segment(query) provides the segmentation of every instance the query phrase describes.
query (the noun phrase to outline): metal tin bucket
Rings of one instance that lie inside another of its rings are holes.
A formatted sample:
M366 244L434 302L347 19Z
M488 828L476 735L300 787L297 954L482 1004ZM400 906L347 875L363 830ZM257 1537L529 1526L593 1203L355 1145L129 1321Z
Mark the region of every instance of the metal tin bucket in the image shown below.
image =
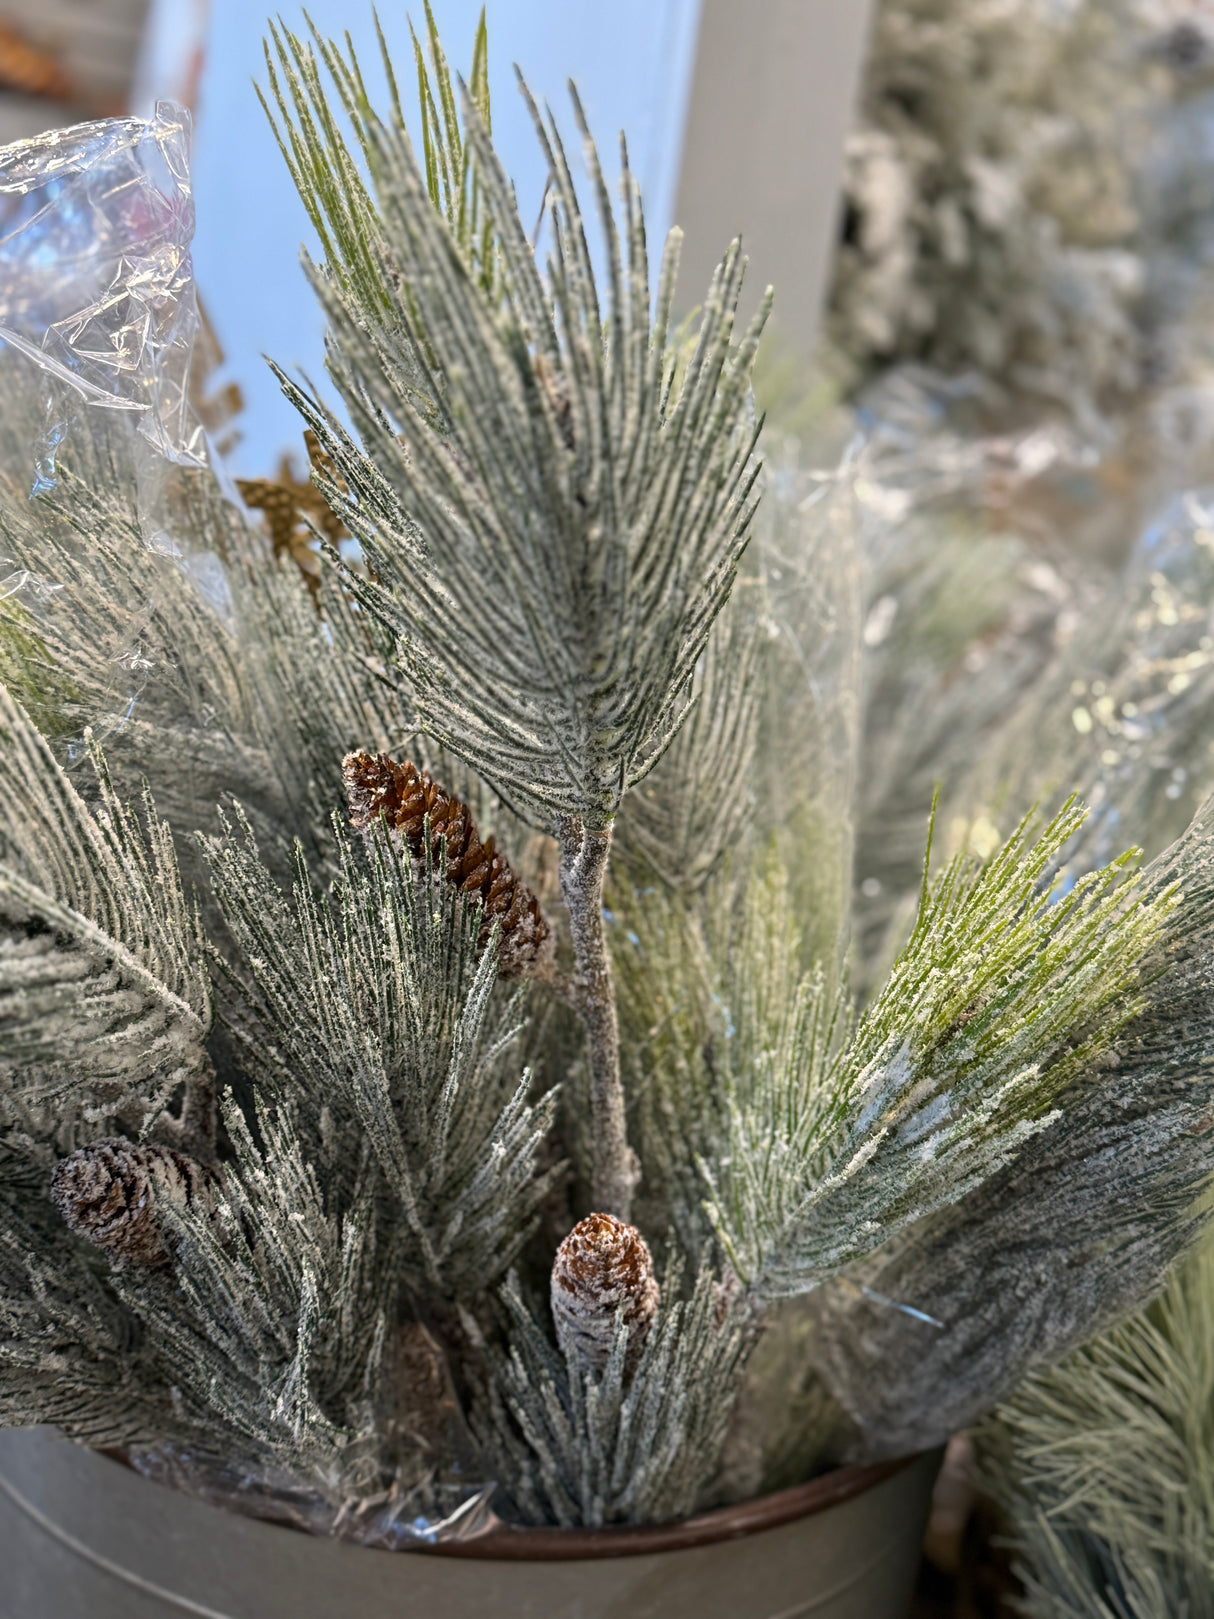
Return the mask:
M7 1619L388 1619L692 1619L902 1619L908 1610L939 1452L867 1468L844 1468L803 1486L665 1527L597 1531L506 1531L422 1553L377 1551L305 1534L224 1511L151 1483L113 1461L66 1441L49 1428L0 1432L0 1609Z

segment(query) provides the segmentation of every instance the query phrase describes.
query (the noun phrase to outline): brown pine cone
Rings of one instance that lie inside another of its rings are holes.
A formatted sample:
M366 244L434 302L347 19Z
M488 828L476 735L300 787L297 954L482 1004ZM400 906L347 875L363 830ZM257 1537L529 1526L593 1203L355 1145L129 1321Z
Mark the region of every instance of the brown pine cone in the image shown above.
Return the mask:
M388 755L361 751L347 755L342 767L353 826L364 831L381 815L390 830L404 841L415 861L424 858L425 825L428 816L432 854L438 855L440 840L446 840L446 881L480 898L484 909L480 944L484 945L495 922L499 925L498 964L501 977L534 976L549 959L553 948L552 934L534 894L515 876L504 854L497 851L493 837L481 843L467 804L446 792L408 760L398 764Z
M557 1249L551 1276L551 1306L559 1344L565 1354L574 1356L585 1367L600 1369L606 1365L614 1338L617 1312L621 1312L629 1333L626 1364L632 1369L640 1356L659 1303L660 1292L649 1249L639 1231L609 1214L591 1214L575 1226Z
M101 1139L73 1153L58 1163L52 1174L51 1197L65 1222L73 1231L114 1255L137 1265L155 1266L168 1262L158 1210L169 1204L181 1208L212 1196L213 1178L201 1164L170 1148L152 1144L140 1145L118 1137Z

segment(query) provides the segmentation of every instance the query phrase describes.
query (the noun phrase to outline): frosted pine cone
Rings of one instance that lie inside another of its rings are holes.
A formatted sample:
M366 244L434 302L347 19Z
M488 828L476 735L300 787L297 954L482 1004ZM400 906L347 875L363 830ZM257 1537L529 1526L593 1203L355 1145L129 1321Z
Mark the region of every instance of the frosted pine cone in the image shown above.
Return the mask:
M515 876L506 857L497 851L493 837L481 843L469 807L447 792L409 761L398 763L385 753L374 755L362 751L349 754L342 765L353 826L364 831L381 816L391 832L402 838L415 860L424 857L425 822L429 818L431 849L437 856L440 839L446 839L446 881L481 899L483 907L482 945L496 922L499 927L498 964L501 977L533 976L552 957L552 934L534 894Z
M659 1303L659 1290L649 1249L639 1231L609 1214L591 1214L575 1226L558 1248L551 1276L551 1306L559 1344L567 1355L571 1354L585 1367L600 1369L607 1363L613 1344L617 1312L629 1330L627 1361L631 1368L639 1357Z
M201 1164L166 1146L137 1144L123 1138L105 1138L80 1149L58 1163L52 1175L51 1196L65 1222L73 1231L114 1255L138 1265L163 1265L168 1259L159 1212L167 1205L183 1208L200 1199L211 1200L212 1178Z

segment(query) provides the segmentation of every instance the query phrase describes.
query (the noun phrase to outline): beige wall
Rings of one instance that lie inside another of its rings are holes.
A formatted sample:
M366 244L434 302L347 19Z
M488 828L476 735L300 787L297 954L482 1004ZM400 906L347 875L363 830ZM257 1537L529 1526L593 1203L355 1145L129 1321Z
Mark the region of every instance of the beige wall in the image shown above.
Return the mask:
M701 20L674 217L686 232L681 286L686 306L702 297L714 267L728 241L741 230L750 258L748 314L767 282L776 286L774 324L781 340L806 353L813 345L837 229L838 189L843 147L854 104L871 13L871 0L702 0Z

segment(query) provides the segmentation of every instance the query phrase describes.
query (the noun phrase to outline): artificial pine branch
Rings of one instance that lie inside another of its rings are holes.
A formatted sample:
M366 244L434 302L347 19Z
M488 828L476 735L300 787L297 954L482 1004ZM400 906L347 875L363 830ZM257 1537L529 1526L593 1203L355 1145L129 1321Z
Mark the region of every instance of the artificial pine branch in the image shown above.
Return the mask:
M213 807L229 795L241 803L272 859L298 835L318 865L331 856L332 812L340 801L340 758L355 745L399 747L416 735L415 717L385 667L390 646L326 572L314 601L295 567L275 567L269 544L224 496L216 475L203 469L166 468L158 485L162 497L149 515L141 508L139 459L115 419L92 419L60 460L54 484L31 501L21 459L44 428L43 412L7 350L0 360L11 405L0 426L0 532L13 566L0 625L0 664L19 679L19 694L59 763L75 777L84 758L83 732L91 728L119 788L129 798L145 779L175 835L183 875L197 884L207 923L215 924L201 858L188 832L213 829Z
M427 848L420 868L379 820L371 822L363 839L365 862L349 844L341 850L339 874L330 896L318 894L301 860L291 901L280 892L248 832L208 842L208 854L218 903L240 952L232 981L244 1005L232 1011L233 1026L253 1073L268 1095L289 1103L313 1158L326 1165L331 1188L342 1185L353 1143L369 1143L411 1238L400 1264L419 1295L469 1297L506 1268L527 1239L535 1211L559 1168L538 1174L537 1155L555 1110L555 1092L532 1100L532 1077L510 1063L522 1010L519 998L499 995L496 929L480 949L483 913L475 895L453 888Z
M606 1311L592 1336L590 1355L582 1356L585 1334L569 1334L564 1354L555 1351L513 1282L504 1295L514 1329L509 1356L501 1363L480 1423L486 1444L496 1453L511 1495L532 1522L595 1526L616 1522L656 1522L685 1515L700 1500L717 1467L728 1428L740 1371L752 1342L751 1326L736 1300L706 1272L700 1274L689 1299L681 1299L678 1268L665 1275L661 1305L651 1300L652 1272L636 1252L637 1233L615 1221L614 1239L624 1253L621 1267L593 1265L603 1297L580 1300L590 1315ZM638 1356L632 1347L639 1325L645 1340ZM552 1285L563 1294L568 1286L563 1274Z
M99 750L91 753L101 799L95 814L87 807L18 703L0 686L0 790L0 888L8 934L0 981L0 1057L12 1068L33 1065L39 1094L87 1096L86 1111L93 1117L124 1116L140 1131L151 1127L174 1099L180 1101L177 1133L206 1159L213 1151L213 1075L205 1044L213 1014L198 917L182 892L170 833L145 793L142 825L118 799Z
M7 1427L50 1422L75 1439L97 1447L162 1442L167 1435L198 1441L201 1432L173 1409L172 1380L147 1352L135 1321L96 1262L96 1252L74 1237L59 1220L41 1185L19 1205L7 1197L0 1235L0 1423Z
M1031 1377L980 1431L983 1480L1004 1509L1017 1572L1025 1587L1023 1611L1033 1619L1103 1619L1112 1614L1144 1619L1165 1615L1205 1616L1214 1609L1214 1255L1208 1236L1175 1270L1162 1296L1139 1315L1083 1347L1058 1366Z
M691 682L687 715L654 769L626 797L613 828L612 861L628 868L628 878L643 888L653 879L675 892L695 893L718 873L729 851L735 851L747 822L754 818L754 772L763 684L762 645L768 629L762 580L742 574L730 602L714 626Z
M1059 851L1083 824L1084 812L1070 802L1034 840L1026 821L985 867L960 855L929 885L926 864L921 905L914 930L886 985L840 1047L815 1039L792 1071L772 1075L749 1102L732 1104L729 1143L718 1164L704 1162L709 1211L722 1246L739 1276L764 1296L801 1292L984 1182L1055 1116L1051 1109L1067 1084L1092 1066L1144 1006L1144 970L1178 895L1176 884L1143 894L1131 870L1133 851L1064 892L1042 881Z
M236 1456L289 1467L340 1502L379 1483L384 1459L374 1433L374 1409L379 1370L401 1276L381 1223L368 1152L353 1166L352 1190L345 1209L334 1210L305 1154L290 1107L257 1102L257 1141L244 1114L228 1095L222 1117L235 1152L212 1199L171 1202L163 1209L173 1267L115 1271L112 1285L147 1333L152 1357L172 1377L181 1405L197 1425L219 1427Z
M362 437L361 450L317 403L282 379L331 458L346 495L321 478L321 487L362 545L371 573L346 576L350 591L399 641L422 727L540 825L556 831L576 959L577 997L590 1045L596 1204L626 1217L637 1172L627 1143L609 955L600 920L612 822L625 794L655 763L672 732L714 619L729 596L753 512L755 428L748 418L748 376L767 303L736 350L730 340L744 264L735 242L709 290L697 343L683 360L668 341L678 236L667 244L651 328L648 262L639 196L622 148L622 234L578 102L574 105L609 257L611 305L601 308L575 188L557 128L531 109L551 169L553 253L544 285L480 109L465 96L462 145L444 64L431 43L444 106L444 140L427 117L423 174L396 115L384 124L366 106L355 62L321 49L368 166L372 190L336 196L321 157L352 163L334 127L312 53L288 32L276 36L271 85L294 177L323 232L327 260L311 274L333 330L329 367ZM466 198L484 211L484 241L467 227ZM365 278L369 258L379 269L373 289Z
M1208 800L1185 835L1143 873L1142 898L1179 894L1141 968L1141 1005L1101 1061L1078 1070L1058 1098L1059 1117L980 1188L821 1290L814 1362L852 1424L847 1448L857 1458L895 1455L941 1443L951 1433L972 1425L1030 1369L1055 1362L1100 1327L1122 1319L1159 1291L1171 1263L1193 1240L1214 1167L1214 1076L1208 1059L1214 1034L1214 900L1211 860L1212 808Z
M611 894L627 1087L645 1178L641 1190L646 1216L656 1230L673 1224L685 1252L699 1265L716 1251L716 1238L705 1210L706 1185L700 1165L718 1163L730 1150L731 1108L754 1106L765 1090L789 1083L793 1074L828 1062L845 1024L846 1007L817 968L807 975L801 963L801 931L793 909L787 874L769 842L739 873L730 861L698 892L618 883ZM744 859L744 843L734 857Z
M1148 1287L1192 1227L1194 1195L1209 1177L1209 841L1205 822L1141 881L1124 858L1069 885L1051 880L1080 832L1070 805L1038 837L1024 825L985 864L956 860L924 888L917 924L888 981L858 1017L838 984L859 636L855 511L819 481L773 479L770 551L732 597L757 491L748 371L754 336L732 337L742 259L730 249L689 347L669 335L674 257L668 250L651 320L644 221L626 161L617 221L592 147L587 154L611 286L599 300L568 160L552 121L536 120L552 172L551 259L542 275L489 138L483 28L463 110L428 15L429 65L418 47L422 160L411 153L389 64L390 114L375 115L352 56L278 31L269 61L285 149L323 243L313 276L329 319L329 358L354 434L289 384L329 461L314 478L369 565L326 552L315 594L199 468L144 482L127 423L83 416L35 500L17 477L36 430L18 393L0 428L0 522L17 568L0 621L0 664L37 711L4 708L0 964L0 1419L36 1411L89 1438L160 1437L317 1502L315 1522L432 1509L445 1482L500 1477L518 1515L543 1523L650 1521L694 1511L712 1486L749 1349L776 1296L816 1289L823 1309L796 1344L799 1411L842 1408L866 1442L874 1409L905 1439L908 1358L972 1403L975 1368L994 1389ZM489 792L556 837L574 963L566 981L551 967L551 925L482 825ZM1004 1297L947 1336L958 1352L892 1347L855 1300L911 1333L939 1329L913 1284L963 1302L959 1267L1009 1277ZM214 993L224 1100L218 1161L193 1168L166 1089L202 1079ZM166 831L150 808L126 810L99 757L72 782L81 731L95 719L116 773L144 771L201 888L214 987ZM526 1047L576 1098L559 1121L553 1093L537 1096L518 1047L534 1001L555 988L584 1017L585 1057L557 1007L531 1022ZM1022 1256L1044 1252L1040 1339L1024 1326ZM581 1127L590 1135L591 1187L557 1182ZM459 797L400 759L441 744ZM635 1189L638 1224L672 1236L660 1291L645 1236L627 1222ZM832 509L831 543L810 546L805 511ZM458 1397L475 1398L479 1452L461 1427ZM343 758L362 836L342 824ZM930 1381L915 1407L937 1422L946 1403ZM560 1243L545 1306L536 1275ZM821 915L801 901L823 867ZM354 134L325 98L328 72Z

